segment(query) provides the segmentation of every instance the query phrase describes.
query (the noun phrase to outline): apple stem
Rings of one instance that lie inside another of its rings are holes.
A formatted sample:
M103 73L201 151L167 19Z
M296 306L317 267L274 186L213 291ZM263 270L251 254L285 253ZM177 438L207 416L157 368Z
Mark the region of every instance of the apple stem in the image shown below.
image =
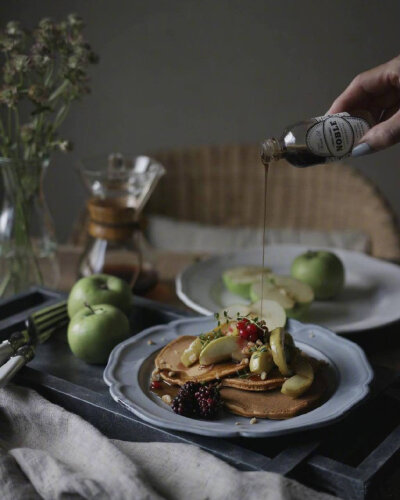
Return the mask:
M87 307L93 315L94 313L95 315L95 312L93 308L88 302L84 302L85 307Z

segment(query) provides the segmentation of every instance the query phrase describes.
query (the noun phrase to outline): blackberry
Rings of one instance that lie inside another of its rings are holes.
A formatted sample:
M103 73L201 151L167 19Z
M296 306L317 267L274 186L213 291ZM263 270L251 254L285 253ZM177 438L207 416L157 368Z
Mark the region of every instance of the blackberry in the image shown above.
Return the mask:
M173 411L178 414L184 416L191 418L195 418L198 414L198 406L195 394L198 390L200 388L200 384L193 382L186 382L180 389L177 395L173 400L171 406Z
M179 393L173 400L171 406L172 410L177 414L183 416L191 418L196 418L198 411L198 407L197 402L194 396L184 395Z
M195 394L201 386L201 385L202 384L191 381L187 382L181 387L179 392L183 394L188 394L186 395L194 396Z
M215 418L222 404L221 401L219 390L214 384L209 384L207 385L201 386L195 394L196 399L198 404L198 410L200 418L210 419Z
M191 418L201 418L210 419L215 417L221 405L221 401L219 391L215 384L202 385L194 382L186 382L180 389L177 395L174 399L171 406L173 411L177 414Z

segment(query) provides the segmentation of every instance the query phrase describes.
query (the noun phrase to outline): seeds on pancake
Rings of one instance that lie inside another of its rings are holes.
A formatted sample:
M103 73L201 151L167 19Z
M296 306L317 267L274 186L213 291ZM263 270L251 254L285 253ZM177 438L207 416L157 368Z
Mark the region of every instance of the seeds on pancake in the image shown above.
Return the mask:
M169 377L174 377L176 374L177 373L173 371L169 371L168 374Z
M263 371L260 376L261 380L266 380L267 376L267 373L264 371Z
M250 420L250 424L256 424L257 423L257 419L254 417Z
M151 375L151 379L154 381L160 381L160 372L158 368L155 368L152 373Z
M161 399L167 404L171 404L172 400L171 396L167 394L163 395Z

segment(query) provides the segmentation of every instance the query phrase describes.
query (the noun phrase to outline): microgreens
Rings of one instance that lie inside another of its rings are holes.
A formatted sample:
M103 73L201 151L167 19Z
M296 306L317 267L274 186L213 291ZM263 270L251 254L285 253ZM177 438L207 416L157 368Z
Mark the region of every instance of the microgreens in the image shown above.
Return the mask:
M214 340L223 336L222 331L219 329L214 331L201 334L199 337L201 342L202 348L202 349L209 343L213 340Z

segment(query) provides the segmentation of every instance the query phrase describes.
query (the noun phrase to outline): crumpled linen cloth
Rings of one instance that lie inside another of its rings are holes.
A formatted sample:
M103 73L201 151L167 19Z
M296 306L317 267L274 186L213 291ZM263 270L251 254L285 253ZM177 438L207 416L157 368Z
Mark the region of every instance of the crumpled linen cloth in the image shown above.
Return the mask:
M121 500L163 499L218 500L296 500L333 499L330 495L315 492L294 481L273 473L261 472L241 472L194 446L181 444L126 442L108 439L91 425L79 417L49 402L34 391L26 388L11 385L0 391L0 495L2 500L104 499Z

